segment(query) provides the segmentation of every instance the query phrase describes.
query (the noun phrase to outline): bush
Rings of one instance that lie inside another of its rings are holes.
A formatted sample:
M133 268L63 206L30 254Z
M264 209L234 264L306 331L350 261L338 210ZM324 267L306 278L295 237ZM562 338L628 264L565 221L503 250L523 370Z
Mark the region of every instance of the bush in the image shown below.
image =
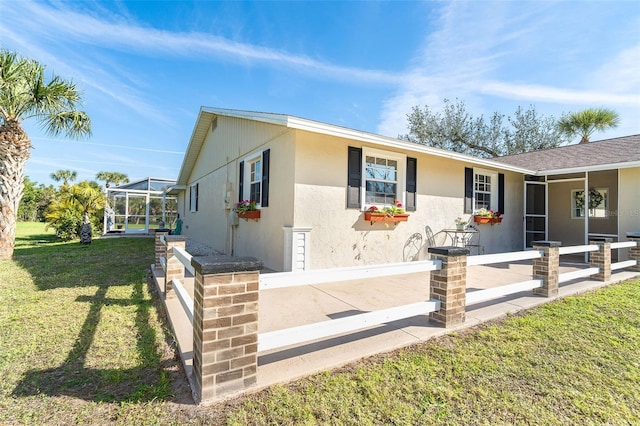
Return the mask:
M68 209L59 212L55 221L50 221L48 226L53 227L56 231L56 237L62 240L70 240L80 238L80 230L82 223L82 215L78 210Z

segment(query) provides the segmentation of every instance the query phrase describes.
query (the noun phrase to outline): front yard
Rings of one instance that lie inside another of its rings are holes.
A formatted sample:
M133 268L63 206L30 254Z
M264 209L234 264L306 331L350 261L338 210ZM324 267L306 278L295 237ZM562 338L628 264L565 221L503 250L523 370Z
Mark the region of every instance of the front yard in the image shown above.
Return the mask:
M14 260L0 262L0 380L0 424L415 424L640 424L640 281L631 281L579 297L573 297L497 322L406 349L367 359L336 371L321 373L285 386L277 386L235 401L210 407L194 407L172 347L173 341L159 313L157 296L147 282L147 268L153 261L153 240L144 238L96 239L91 246L55 242L52 232L45 232L41 224L20 224Z

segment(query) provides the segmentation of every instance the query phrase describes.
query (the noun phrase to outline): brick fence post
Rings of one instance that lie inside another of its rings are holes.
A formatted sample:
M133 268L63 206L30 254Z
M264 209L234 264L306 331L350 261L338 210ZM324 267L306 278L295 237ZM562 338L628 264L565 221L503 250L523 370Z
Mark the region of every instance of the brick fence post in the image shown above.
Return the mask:
M165 256L165 246L163 242L162 244L161 238L163 235L165 236L169 234L169 229L155 229L155 269L159 269L163 268L160 262L160 257Z
M591 276L592 280L603 281L609 281L611 278L611 246L612 238L602 237L593 237L589 239L589 245L598 245L599 249L598 251L590 252L589 260L590 266L599 268L599 272Z
M636 242L637 246L629 248L628 256L630 260L636 260L636 265L628 268L632 271L640 272L640 232L627 232L626 235L629 240Z
M195 387L192 391L194 399L198 404L213 402L242 392L257 383L257 355L259 280L259 270L263 267L262 262L252 258L241 258L224 255L202 257L192 257L192 264L195 269L193 337L193 382Z
M173 280L179 280L184 283L185 272L185 268L181 261L175 256L174 251L175 248L180 248L184 250L186 245L187 237L178 235L165 235L166 247L166 252L165 257L166 261L165 280L165 287L164 291L165 299L176 297L175 292L173 290Z
M533 259L533 279L542 279L542 287L533 289L533 293L544 297L552 297L557 296L559 283L559 249L562 242L552 241L534 241L532 244L534 250L539 250L543 254L541 258Z
M469 249L462 247L431 247L427 249L431 259L439 259L442 263L442 269L431 271L430 276L430 298L440 300L440 310L429 313L429 319L446 327L464 323L466 318L466 275L467 257L469 253Z

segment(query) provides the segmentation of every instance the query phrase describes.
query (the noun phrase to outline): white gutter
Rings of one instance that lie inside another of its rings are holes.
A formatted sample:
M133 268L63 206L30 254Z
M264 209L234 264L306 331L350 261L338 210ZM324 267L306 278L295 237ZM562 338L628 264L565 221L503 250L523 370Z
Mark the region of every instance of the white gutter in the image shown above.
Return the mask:
M562 174L584 172L588 172L627 168L640 167L640 161L633 161L629 162L615 163L602 164L587 166L575 167L559 169L547 170L542 170L532 173L541 176L545 176L557 174Z

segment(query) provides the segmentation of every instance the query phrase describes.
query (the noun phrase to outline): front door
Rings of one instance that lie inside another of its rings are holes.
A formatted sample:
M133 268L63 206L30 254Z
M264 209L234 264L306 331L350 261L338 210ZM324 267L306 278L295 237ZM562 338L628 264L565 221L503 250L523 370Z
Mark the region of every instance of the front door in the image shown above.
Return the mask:
M547 207L546 182L536 181L524 181L524 210L525 214L524 219L524 235L525 249L532 247L532 242L547 240Z

